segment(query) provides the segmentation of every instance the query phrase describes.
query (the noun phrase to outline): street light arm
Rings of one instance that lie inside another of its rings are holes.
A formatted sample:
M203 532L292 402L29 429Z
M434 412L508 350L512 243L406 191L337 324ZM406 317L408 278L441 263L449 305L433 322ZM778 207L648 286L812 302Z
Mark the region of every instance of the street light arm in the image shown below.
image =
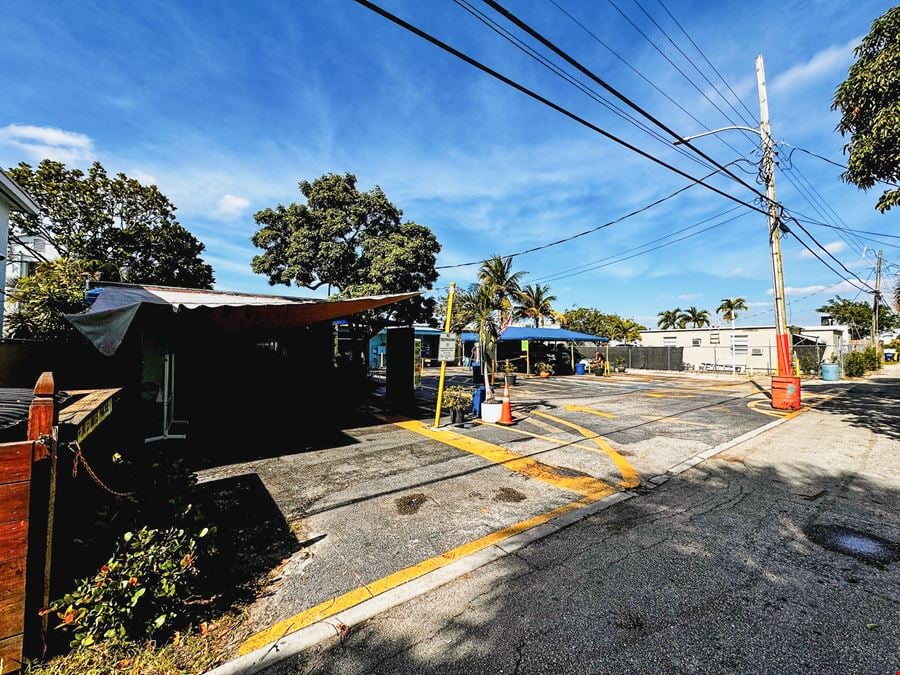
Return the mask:
M755 128L739 125L732 125L721 128L707 131L691 136L684 137L673 142L673 145L679 145L701 137L729 130L740 130L749 131L757 134L761 134L761 130L759 128Z

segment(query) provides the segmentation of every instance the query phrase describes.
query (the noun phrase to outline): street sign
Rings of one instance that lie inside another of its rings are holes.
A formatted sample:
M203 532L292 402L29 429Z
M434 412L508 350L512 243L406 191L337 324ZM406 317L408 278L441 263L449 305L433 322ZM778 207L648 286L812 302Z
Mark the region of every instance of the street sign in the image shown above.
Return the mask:
M457 335L453 333L441 333L439 338L438 353L438 361L455 361L456 357Z
M418 338L414 340L414 353L413 374L414 380L413 385L414 389L419 389L421 385L423 367L422 356L422 340Z
M521 351L526 352L530 351L529 350L529 341L527 340L521 340Z

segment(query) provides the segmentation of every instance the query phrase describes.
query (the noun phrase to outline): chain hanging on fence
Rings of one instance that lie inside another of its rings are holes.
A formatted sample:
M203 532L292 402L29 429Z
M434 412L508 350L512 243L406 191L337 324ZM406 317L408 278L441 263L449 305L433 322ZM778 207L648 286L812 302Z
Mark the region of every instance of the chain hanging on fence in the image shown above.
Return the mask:
M135 493L131 492L122 492L116 491L107 486L97 475L87 461L77 440L66 443L66 447L73 453L74 457L72 469L72 477L76 479L78 472L78 466L81 464L90 478L102 489L112 495L118 498L126 498Z

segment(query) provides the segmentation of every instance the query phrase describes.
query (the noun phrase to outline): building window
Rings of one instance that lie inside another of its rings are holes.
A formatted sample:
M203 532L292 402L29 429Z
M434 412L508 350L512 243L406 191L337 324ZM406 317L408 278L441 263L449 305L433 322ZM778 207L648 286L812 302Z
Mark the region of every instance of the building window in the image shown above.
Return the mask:
M752 356L762 356L763 352L762 348L752 348L751 353Z
M677 338L676 336L663 336L663 346L670 347L676 347Z
M742 355L746 356L748 352L748 347L749 335L734 335L733 340L734 352L736 356Z
M692 338L692 345L693 347L697 347L701 346L701 338Z
M720 342L719 333L717 332L711 332L709 338L710 336L710 344L713 345L718 345Z

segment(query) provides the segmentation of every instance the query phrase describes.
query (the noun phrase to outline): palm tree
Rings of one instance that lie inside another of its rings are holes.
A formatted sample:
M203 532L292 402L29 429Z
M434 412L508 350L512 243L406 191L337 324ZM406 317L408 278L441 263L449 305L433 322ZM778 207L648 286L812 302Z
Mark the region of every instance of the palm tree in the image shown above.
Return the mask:
M552 303L557 300L556 296L549 294L550 287L546 285L535 284L526 286L518 293L514 317L532 319L535 327L542 327L545 318L550 318L556 315L552 308Z
M493 393L490 386L486 364L488 355L496 344L499 333L499 327L496 317L496 311L495 298L486 285L473 285L468 289L459 293L457 297L458 309L454 309L454 317L451 325L460 329L466 326L473 325L478 334L482 352L481 356L482 370L484 377L486 399L493 399Z
M731 322L732 334L732 373L736 374L736 359L734 339L735 321L738 315L738 311L744 311L749 309L745 301L742 297L736 297L734 298L723 298L720 305L716 311L722 315L724 320Z
M749 309L743 297L736 297L734 298L723 298L716 312L722 315L723 320L733 323L738 316L738 311L745 311Z
M658 313L658 320L657 324L659 329L673 329L677 327L679 323L679 319L681 315L681 308L676 308L672 310L665 310Z
M641 340L640 331L647 329L638 323L631 319L624 319L617 316L613 323L609 338L629 344Z
M503 257L496 255L482 263L478 273L478 278L482 285L486 287L495 302L495 307L498 311L507 312L511 310L513 300L519 296L521 278L527 273L523 271L512 273L512 257Z
M700 310L693 306L692 306L679 315L679 328L686 328L688 324L692 324L694 328L699 328L710 325L710 321L709 312L706 310Z

